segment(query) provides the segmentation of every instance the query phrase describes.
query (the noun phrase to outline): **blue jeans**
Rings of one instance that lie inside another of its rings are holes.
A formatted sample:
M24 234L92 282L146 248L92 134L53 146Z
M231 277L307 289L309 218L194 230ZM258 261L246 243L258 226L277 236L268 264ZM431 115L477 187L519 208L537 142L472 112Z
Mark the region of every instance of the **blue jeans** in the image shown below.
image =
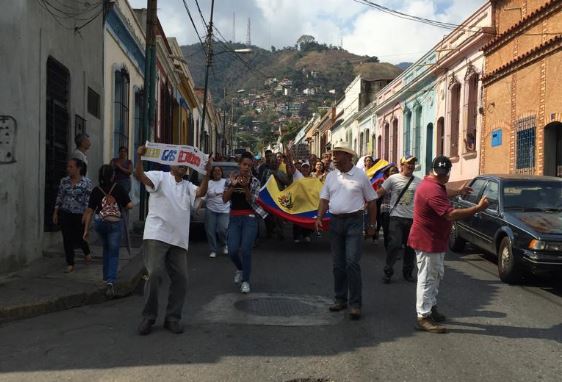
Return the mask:
M105 222L100 219L96 218L94 222L96 231L102 239L103 245L103 280L109 283L115 283L117 276L119 261L119 254L121 239L121 231L122 221L116 222Z
M228 233L228 246L230 258L235 265L237 269L243 271L243 276L242 281L247 282L249 281L251 273L251 253L256 237L258 227L257 218L253 215L249 216L230 216L230 219Z
M333 257L333 265L335 300L338 303L349 304L351 307L360 308L362 304L362 287L360 261L362 249L362 240L363 218L362 214L353 216L341 218L333 217L330 222L330 237L331 249Z
M207 238L211 253L212 252L217 252L217 248L225 247L226 243L227 232L229 223L229 213L219 213L206 209L205 216L205 226Z

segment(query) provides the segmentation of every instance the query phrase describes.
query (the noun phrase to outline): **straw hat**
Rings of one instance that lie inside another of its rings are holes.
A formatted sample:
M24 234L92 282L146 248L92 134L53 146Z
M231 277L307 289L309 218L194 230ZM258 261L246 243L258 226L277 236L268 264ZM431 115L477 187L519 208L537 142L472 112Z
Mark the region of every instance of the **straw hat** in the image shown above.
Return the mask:
M349 144L345 142L342 142L333 146L332 152L338 151L343 152L350 154L355 157L357 157L358 156L356 152L353 150Z

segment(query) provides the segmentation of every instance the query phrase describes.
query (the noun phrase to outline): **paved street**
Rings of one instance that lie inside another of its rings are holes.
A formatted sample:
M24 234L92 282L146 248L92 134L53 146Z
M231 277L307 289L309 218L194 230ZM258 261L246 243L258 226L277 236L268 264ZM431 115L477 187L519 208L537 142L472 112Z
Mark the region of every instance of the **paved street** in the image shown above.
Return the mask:
M325 304L331 297L332 278L328 242L324 240L295 247L292 241L265 241L255 250L254 271L251 295L241 296L232 282L233 267L225 255L215 259L208 259L205 243L194 243L190 249L190 286L185 312L186 332L178 337L158 327L149 337L140 337L135 332L142 303L141 295L1 325L0 330L0 381L277 381L450 381L558 381L562 372L562 285L514 287L499 282L495 272L495 264L477 255L449 255L439 298L441 310L450 317L450 334L440 335L418 332L413 329L415 286L400 280L388 285L381 284L383 257L381 247L366 242L363 261L364 291L364 318L358 322L349 321L343 313L328 313Z

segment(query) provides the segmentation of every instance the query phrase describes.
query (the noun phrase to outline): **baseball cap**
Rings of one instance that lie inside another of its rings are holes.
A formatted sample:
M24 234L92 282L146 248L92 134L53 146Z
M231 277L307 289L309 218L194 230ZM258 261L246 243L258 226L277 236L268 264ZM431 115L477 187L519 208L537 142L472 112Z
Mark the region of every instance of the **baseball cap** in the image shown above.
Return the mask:
M434 172L438 175L445 175L449 173L452 167L452 164L449 158L445 156L438 156L433 160L432 167Z
M310 166L310 165L309 161L306 160L302 162L302 166Z
M415 156L407 154L408 155L403 156L400 160L400 164L404 164L412 162L412 161L415 162L417 161L417 158Z

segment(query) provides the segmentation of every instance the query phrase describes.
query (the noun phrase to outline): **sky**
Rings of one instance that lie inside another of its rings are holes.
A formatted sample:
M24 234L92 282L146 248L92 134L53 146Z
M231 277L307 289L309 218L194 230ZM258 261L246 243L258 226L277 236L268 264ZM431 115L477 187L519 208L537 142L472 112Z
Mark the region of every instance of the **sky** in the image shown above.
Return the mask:
M399 63L416 61L447 34L448 30L398 18L381 12L352 0L215 0L213 23L227 41L247 42L248 18L251 24L251 44L267 49L293 46L301 35L306 34L314 36L318 42L338 46L343 42L343 48L358 55L378 56L381 62ZM431 19L459 24L486 2L483 0L371 0L376 3L401 12ZM183 0L158 0L158 16L167 36L177 38L181 45L192 44L199 41L185 9ZM200 36L204 40L206 31L194 0L185 0L194 20ZM205 20L209 21L211 0L198 0ZM128 0L133 8L146 8L148 0ZM236 22L233 34L233 18Z

